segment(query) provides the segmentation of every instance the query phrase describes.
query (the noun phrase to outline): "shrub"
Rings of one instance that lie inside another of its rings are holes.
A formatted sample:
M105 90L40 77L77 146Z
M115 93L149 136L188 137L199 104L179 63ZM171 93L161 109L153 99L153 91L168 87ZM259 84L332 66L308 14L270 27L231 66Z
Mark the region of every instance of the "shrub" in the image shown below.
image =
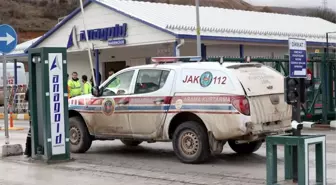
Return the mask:
M42 0L39 2L39 6L44 7L48 5L48 1L46 0Z

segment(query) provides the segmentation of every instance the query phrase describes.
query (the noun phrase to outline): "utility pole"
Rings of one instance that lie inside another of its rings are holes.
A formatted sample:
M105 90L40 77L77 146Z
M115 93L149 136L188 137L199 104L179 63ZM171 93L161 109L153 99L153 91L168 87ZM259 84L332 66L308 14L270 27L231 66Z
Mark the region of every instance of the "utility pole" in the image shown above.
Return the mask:
M199 7L199 1L201 0L195 0L196 8L196 24L197 40L197 56L201 56L201 43L200 28Z
M328 0L322 0L322 6L323 10L326 10L328 7Z

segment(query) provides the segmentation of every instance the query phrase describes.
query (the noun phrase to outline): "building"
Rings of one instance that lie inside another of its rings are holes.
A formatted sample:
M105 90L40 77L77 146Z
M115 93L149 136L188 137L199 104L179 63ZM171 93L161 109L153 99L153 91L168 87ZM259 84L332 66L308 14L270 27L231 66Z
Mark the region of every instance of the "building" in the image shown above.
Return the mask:
M194 6L187 6L123 0L90 0L85 3L85 24L88 31L88 36L93 52L94 65L102 74L103 79L107 77L107 71L112 68L116 70L122 69L127 65L131 66L145 64L150 62L150 57L156 56L191 55L196 55L196 15ZM336 24L317 18L268 13L234 10L210 7L200 7L200 17L202 41L202 56L260 56L281 57L288 53L288 38L301 38L307 40L307 49L311 52L324 47L326 42L326 32L336 31ZM44 35L31 44L28 48L43 47L68 47L68 72L77 71L79 75L90 74L89 58L87 51L88 45L84 31L83 20L80 9L77 9ZM336 34L330 36L330 44L336 44Z

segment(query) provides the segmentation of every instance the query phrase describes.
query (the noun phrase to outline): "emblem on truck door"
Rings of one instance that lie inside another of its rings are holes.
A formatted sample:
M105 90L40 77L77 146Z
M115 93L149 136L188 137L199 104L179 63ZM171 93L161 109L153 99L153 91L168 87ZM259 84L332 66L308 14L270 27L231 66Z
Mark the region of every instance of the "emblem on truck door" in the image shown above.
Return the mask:
M104 115L109 116L113 114L115 106L114 104L114 100L110 99L105 99L103 103L103 108L102 106L103 113Z
M280 103L279 102L280 100L278 95L270 95L270 100L272 104L272 105L276 105Z

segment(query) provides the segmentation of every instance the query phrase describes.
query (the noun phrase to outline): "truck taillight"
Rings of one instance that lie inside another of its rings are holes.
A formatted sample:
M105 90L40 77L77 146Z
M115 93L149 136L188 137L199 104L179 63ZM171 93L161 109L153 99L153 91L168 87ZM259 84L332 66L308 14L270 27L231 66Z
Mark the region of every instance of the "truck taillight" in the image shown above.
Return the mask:
M248 116L250 115L250 108L249 103L247 99L247 98L242 96L242 97L233 98L232 101L231 100L233 106L241 113Z

